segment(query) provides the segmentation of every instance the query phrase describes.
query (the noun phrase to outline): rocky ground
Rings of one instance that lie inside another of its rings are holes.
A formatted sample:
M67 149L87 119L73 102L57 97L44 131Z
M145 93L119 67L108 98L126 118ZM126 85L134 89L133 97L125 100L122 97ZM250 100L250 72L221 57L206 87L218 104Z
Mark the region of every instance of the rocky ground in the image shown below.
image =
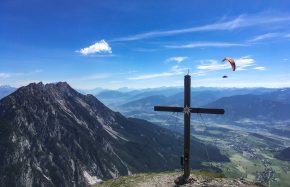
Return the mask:
M179 172L167 172L165 173L153 173L137 174L129 176L124 177L120 177L112 180L106 181L101 184L96 185L95 187L116 187L118 186L129 187L173 187L177 186L173 181L183 173ZM205 172L194 172L190 177L189 183L184 185L179 186L194 187L263 187L263 185L258 183L250 182L243 179L234 179L224 178L222 174L218 174Z

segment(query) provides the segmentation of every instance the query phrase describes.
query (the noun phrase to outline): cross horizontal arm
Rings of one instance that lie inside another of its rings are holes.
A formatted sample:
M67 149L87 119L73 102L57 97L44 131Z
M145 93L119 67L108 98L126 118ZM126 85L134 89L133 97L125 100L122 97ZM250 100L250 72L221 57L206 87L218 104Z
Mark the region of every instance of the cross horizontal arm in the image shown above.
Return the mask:
M177 107L163 106L154 106L154 111L160 111L175 112L183 112L184 108L182 107Z
M224 114L224 109L218 109L202 108L190 108L190 112L193 113L198 113L215 114ZM158 111L175 112L183 112L184 110L184 108L183 107L179 107L163 106L154 106L154 111Z
M190 108L190 112L193 113L199 113L214 114L223 114L225 113L224 109L217 109L201 108Z

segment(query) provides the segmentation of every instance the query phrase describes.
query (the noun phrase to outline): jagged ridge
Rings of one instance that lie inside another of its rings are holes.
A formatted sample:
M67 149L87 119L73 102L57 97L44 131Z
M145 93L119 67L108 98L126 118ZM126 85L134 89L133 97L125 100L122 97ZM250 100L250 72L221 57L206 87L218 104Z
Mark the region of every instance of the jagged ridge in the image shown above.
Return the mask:
M67 83L62 82L53 84L34 83L20 89L0 101L0 183L5 186L85 186L90 183L96 182L100 179L105 179L142 171L162 171L177 168L182 146L182 138L178 135L143 120L127 119L120 114L112 111L91 95L83 95L75 91ZM201 143L197 141L192 141L192 150L198 150L192 157L192 165L196 168L201 168L200 162L206 160L206 154ZM217 161L228 161L227 157L221 155L216 147L208 147L209 151L212 155L210 159Z

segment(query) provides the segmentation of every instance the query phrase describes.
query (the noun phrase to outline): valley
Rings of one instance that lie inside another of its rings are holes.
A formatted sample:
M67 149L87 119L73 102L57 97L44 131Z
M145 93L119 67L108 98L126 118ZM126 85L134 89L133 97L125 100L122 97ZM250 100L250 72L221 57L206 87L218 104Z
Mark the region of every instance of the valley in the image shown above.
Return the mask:
M218 167L222 170L226 177L233 178L244 178L250 181L258 181L266 185L277 186L290 186L290 162L277 159L275 155L284 148L290 146L290 138L271 133L272 128L253 125L252 126L239 124L216 123L212 121L207 121L207 119L202 119L196 115L192 117L191 128L192 136L204 141L204 150L207 149L208 144L217 146L223 154L230 158L230 162L226 163L204 162L205 165ZM172 117L163 126L171 130L181 133L183 132L182 115ZM211 155L209 153L207 160L210 160ZM194 150L192 150L192 154L194 154ZM195 118L200 120L193 119Z
M275 157L276 152L282 149L282 146L272 142L275 141L285 141L285 138L279 138L273 135L273 141L263 139L256 136L250 130L238 128L234 130L230 126L230 131L221 131L215 130L214 133L209 130L209 135L204 135L200 134L195 136L198 138L215 145L219 147L225 155L226 154L232 162L224 164L217 164L216 166L222 169L224 174L228 177L234 178L238 178L242 177L248 180L253 181L258 181L267 184L271 183L271 186L289 186L290 176L290 163L286 161L282 161L276 158ZM223 128L228 128L224 125L222 125Z
M196 96L205 94L209 103L203 102L199 99L195 99L199 105L203 105L224 108L226 112L224 116L208 115L200 115L194 114L191 118L191 131L193 136L204 141L204 151L210 145L216 145L224 154L230 158L230 162L226 163L204 162L204 165L217 167L221 169L226 177L235 178L244 178L250 181L258 181L268 186L290 186L290 162L281 160L277 158L277 154L282 150L290 146L290 122L288 115L290 108L288 105L289 89L275 90L268 89L258 91L249 89L244 91L238 90L231 90L230 94L225 91L214 91L210 94L206 90L198 91L192 95ZM115 105L116 109L122 112L124 115L144 119L176 132L183 134L183 114L171 113L153 112L153 105L182 105L182 100L177 97L178 95L182 97L182 94L175 94L175 97L169 96L148 96L145 98L131 101L127 104ZM216 104L218 99L222 100L221 104ZM205 160L210 160L210 153ZM280 108L284 109L281 113ZM264 111L265 115L261 115ZM253 95L254 91L257 94ZM195 150L192 150L193 155Z
M55 135L48 135L49 131L58 128L62 128L61 132L56 131L60 139L58 143L65 150L72 153L72 158L66 158L66 163L70 159L76 159L78 163L75 167L82 171L85 166L93 175L84 170L88 178L97 177L105 180L111 178L133 173L153 171L163 171L181 167L177 161L182 153L183 115L182 113L175 113L153 112L153 105L182 105L180 88L176 88L126 92L106 91L97 95L104 105L91 95L82 95L75 91L66 83L61 83L44 85L40 83L24 87L7 97L1 100L3 111L7 110L13 105L18 106L16 111L23 110L22 115L35 114L31 116L33 129L53 140ZM224 116L192 114L191 118L192 152L192 167L198 170L205 170L211 172L221 172L228 178L244 178L249 181L257 181L266 185L277 186L290 186L290 162L278 159L279 157L288 159L287 150L281 155L282 151L290 146L290 121L287 114L290 110L288 100L289 96L288 92L269 89L227 90L212 90L197 89L192 96L198 98L196 106L210 106L224 108L226 112ZM73 142L79 133L83 134L76 145L81 144L83 140L89 144L99 144L92 149L85 146L83 151L91 153L87 155L95 166L90 169L90 164L78 154L80 147L71 147L62 133L68 134ZM41 172L44 178L36 182L45 183L51 181L63 180L61 175L55 177L51 171ZM50 115L56 115L57 124L68 124L64 126L49 127L51 119ZM41 136L32 138L43 147L47 146ZM7 127L3 120L10 116L3 112L2 120L3 132ZM19 118L24 128L27 128L26 117ZM79 173L77 180L84 185L86 181ZM36 116L45 114L47 119L44 123ZM6 129L13 133L21 133L14 129ZM104 152L98 151L98 147L104 147ZM38 129L40 125L51 129ZM281 116L280 105L285 111ZM29 130L24 139L31 136ZM147 155L140 158L137 153ZM131 161L137 157L139 163ZM207 100L202 100L202 96L207 96ZM42 158L32 157L43 162ZM99 157L94 156L93 152L98 153ZM48 111L43 114L36 111ZM54 147L47 148L55 152ZM118 160L122 160L122 165L118 164ZM24 103L20 98L26 98ZM106 157L112 157L109 162ZM164 131L160 126L169 130ZM91 138L87 138L88 131ZM17 123L11 120L10 124ZM101 168L110 168L108 171ZM109 106L114 112L105 106ZM38 175L37 171L32 175ZM95 159L101 160L96 163ZM35 106L39 110L34 110ZM140 145L144 149L139 149ZM53 154L57 157L57 152ZM168 155L165 160L164 155Z
M230 163L216 163L210 162L204 163L205 165L218 167L222 170L226 177L233 178L245 178L250 181L259 181L266 185L271 184L271 186L290 186L290 162L277 159L275 156L279 151L286 147L289 147L290 143L290 139L286 137L276 135L270 132L265 128L253 125L254 129L246 125L242 127L235 124L229 124L210 122L199 120L192 119L192 136L197 138L203 140L205 144L204 149L206 150L208 144L217 146L221 151L224 154L230 158ZM166 127L172 130L182 133L183 129L182 118L174 119L169 121ZM208 161L211 155L208 155ZM194 154L194 150L192 150L192 154Z
M46 1L42 0L0 0L0 163L0 187L168 187L290 187L290 0L275 1L247 0L240 1L218 0L171 0L167 1L123 0Z

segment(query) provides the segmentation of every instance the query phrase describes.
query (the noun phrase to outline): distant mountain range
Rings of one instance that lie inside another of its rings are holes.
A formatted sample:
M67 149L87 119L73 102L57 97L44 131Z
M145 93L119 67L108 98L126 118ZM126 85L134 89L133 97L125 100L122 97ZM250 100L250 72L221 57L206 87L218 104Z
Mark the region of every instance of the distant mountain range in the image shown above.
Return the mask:
M271 92L268 93L263 95L263 97L264 99L276 101L287 104L290 104L290 88L286 88L282 89L279 89L275 91Z
M196 88L192 88L191 97L191 103L193 107L197 107L224 108L226 111L225 115L217 117L220 119L235 121L245 118L259 120L290 120L290 88L280 89L256 88L244 88L246 89L238 88L212 88L206 89ZM144 119L155 118L152 116L158 117L159 114L153 111L153 106L157 105L178 106L183 106L183 91L179 88L174 89L170 88L169 92L157 90L156 91L152 90L149 92L142 92L137 94L134 92L122 92L110 91L102 92L97 95L104 103L112 107L116 110L121 112L127 116L137 116Z
M281 120L290 119L290 111L289 107L290 103L290 88L271 89L269 88L217 88L198 87L192 88L191 97L191 102L193 107L220 107L225 108L226 112L225 116L219 116L218 119L234 120L235 121L244 118L264 120ZM92 90L82 90L82 93L97 93L96 96L101 101L111 108L124 114L128 117L136 116L140 118L144 113L144 119L148 119L148 116L156 114L153 110L154 105L183 106L183 89L179 87L165 87L146 89L136 90L130 89L125 87L117 90L106 90L101 88L97 88ZM0 86L0 98L3 98L16 90L17 89L9 86Z
M0 185L5 186L83 186L120 175L126 175L138 172L169 170L179 168L179 159L182 153L183 139L180 135L143 120L130 118L126 118L117 112L113 112L92 95L83 95L74 90L66 83L50 84L34 83L19 89L0 101ZM207 146L207 150L210 155L208 159L203 143L192 138L191 149L194 153L191 158L192 168L205 168L200 163L208 160L220 162L229 161L227 157L220 154L219 150L213 146Z
M0 86L0 99L12 93L17 89L8 85L2 85L4 86Z
M225 117L226 119L237 120L244 118L264 120L290 120L290 104L283 103L279 101L273 97L271 97L271 101L267 96L270 94L262 95L254 95L248 94L246 95L239 95L221 98L213 102L206 105L206 107L215 108L224 108L226 112Z

